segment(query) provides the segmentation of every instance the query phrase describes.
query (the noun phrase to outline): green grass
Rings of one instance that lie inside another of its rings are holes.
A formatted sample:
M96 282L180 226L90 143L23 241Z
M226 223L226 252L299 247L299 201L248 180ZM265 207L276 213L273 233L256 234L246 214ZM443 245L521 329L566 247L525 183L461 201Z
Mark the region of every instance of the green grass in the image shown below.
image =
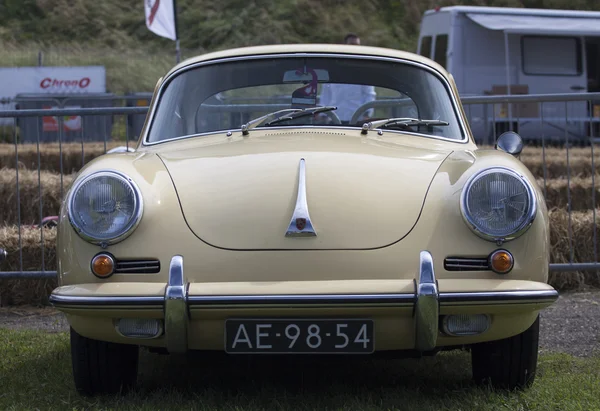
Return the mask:
M315 409L342 410L442 410L600 410L600 357L582 359L563 354L542 355L539 360L538 377L532 388L523 392L506 392L477 387L470 381L469 356L465 353L448 353L420 360L350 359L325 360L301 358L285 359L280 358L251 360L213 355L163 356L142 352L138 391L123 397L82 398L74 391L71 373L68 335L25 331L0 330L0 410L72 410L95 409L159 410L213 410L217 409L234 410Z
M33 66L37 65L38 50L44 50L44 66L65 66L98 65L104 66L106 70L106 77L107 91L120 95L132 92L152 92L159 78L168 72L171 67L175 65L175 56L165 52L151 52L132 49L124 50L115 50L107 49L103 46L93 45L85 49L77 47L60 50L45 50L44 46L33 44L27 44L19 46L0 47L0 66ZM198 54L190 52L189 57ZM0 92L0 98L7 97Z
M177 0L179 32L184 58L210 51L250 45L296 43L339 43L348 32L358 33L364 44L412 51L416 50L420 22L424 11L435 6L464 5L550 8L593 10L598 8L597 0L451 0L428 1L406 0L374 0L352 1L328 0L269 0L253 1L231 0ZM1 0L0 5L0 66L26 66L37 65L39 49L44 51L43 64L52 66L61 65L105 65L107 69L107 90L119 94L129 91L152 91L157 80L175 63L174 42L153 34L145 26L142 0Z

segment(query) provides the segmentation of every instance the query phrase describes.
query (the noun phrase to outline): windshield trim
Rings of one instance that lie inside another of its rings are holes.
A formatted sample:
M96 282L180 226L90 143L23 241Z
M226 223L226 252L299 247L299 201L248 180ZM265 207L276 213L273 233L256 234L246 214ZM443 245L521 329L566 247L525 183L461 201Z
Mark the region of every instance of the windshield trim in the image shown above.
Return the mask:
M305 57L320 58L347 58L386 61L411 65L427 70L441 80L450 96L454 113L457 117L462 138L456 139L407 131L402 131L401 134L407 134L464 144L470 142L468 131L457 100L450 83L437 69L416 61L393 57L338 53L317 53L304 52L298 53L258 54L257 55L222 58L198 62L175 70L163 81L158 90L154 105L152 106L147 120L147 124L142 137L142 147L151 146L177 140L207 135L218 134L237 131L241 132L241 128L226 129L175 137L153 142L148 141L149 136L157 109L165 87L177 76L189 70L204 66L235 61L280 58L300 58ZM361 130L359 126L333 126L323 125L317 126L311 125L293 126L299 128L320 128ZM256 127L255 130L272 130L282 128L289 128L289 126L281 127ZM386 132L399 132L394 130L386 130Z
M269 127L259 127L253 128L254 132L261 131L267 133L273 131L289 130L291 128L315 130L324 129L341 131L339 130L354 131L358 133L362 132L362 127L343 125L345 126L315 125L303 125L283 126ZM164 142L171 142L189 139L197 137L201 137L224 134L229 138L233 137L230 133L238 132L241 134L242 129L238 128L236 129L226 129L186 135L181 136L148 144L147 146L155 145ZM451 138L409 131L410 130L397 130L384 128L381 130L385 133L391 133L398 135L409 135L456 143L464 144L469 141L459 140ZM371 132L375 133L381 128L374 128ZM378 135L379 138L386 137L384 133L382 136ZM239 137L250 138L249 136L241 136Z

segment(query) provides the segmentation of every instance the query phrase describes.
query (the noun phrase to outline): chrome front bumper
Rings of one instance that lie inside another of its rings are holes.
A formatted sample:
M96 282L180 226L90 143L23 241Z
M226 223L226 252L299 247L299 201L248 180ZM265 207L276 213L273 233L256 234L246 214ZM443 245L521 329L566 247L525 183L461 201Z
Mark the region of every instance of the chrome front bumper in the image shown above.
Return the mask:
M50 302L57 308L111 309L128 308L159 308L164 310L164 326L167 351L174 353L188 351L188 325L190 321L190 309L233 308L243 308L255 306L270 307L350 307L354 306L367 307L413 307L415 330L415 349L423 352L433 350L436 346L440 315L440 306L463 305L550 304L558 298L557 290L462 292L439 292L432 256L428 251L420 251L419 275L415 281L415 293L341 294L293 294L261 295L188 295L189 284L185 280L183 268L183 257L178 255L173 257L170 264L168 282L166 286L164 296L76 296L51 293Z

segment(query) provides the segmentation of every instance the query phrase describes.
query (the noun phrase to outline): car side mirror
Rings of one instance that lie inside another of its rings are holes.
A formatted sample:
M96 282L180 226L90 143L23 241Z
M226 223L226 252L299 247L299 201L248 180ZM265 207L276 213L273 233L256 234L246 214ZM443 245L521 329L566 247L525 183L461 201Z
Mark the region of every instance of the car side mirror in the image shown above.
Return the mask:
M507 131L500 135L497 140L495 147L497 149L503 151L516 157L519 156L524 146L522 138L516 133L512 131Z

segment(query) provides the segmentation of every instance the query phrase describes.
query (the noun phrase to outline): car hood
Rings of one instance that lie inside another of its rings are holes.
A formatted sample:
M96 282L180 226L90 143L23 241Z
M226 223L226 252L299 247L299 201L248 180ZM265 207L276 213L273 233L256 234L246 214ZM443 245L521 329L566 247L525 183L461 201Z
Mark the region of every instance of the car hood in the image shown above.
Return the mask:
M365 137L357 133L314 131L275 131L254 131L246 138L206 137L159 151L159 155L170 173L178 195L182 211L189 227L201 241L219 248L241 250L338 249L374 249L395 243L408 234L419 218L429 185L439 166L452 151L446 147L433 149L425 144L410 144L411 140L432 140L414 136L389 138ZM306 198L311 222L317 235L313 237L286 237L297 202L301 159L304 159Z

